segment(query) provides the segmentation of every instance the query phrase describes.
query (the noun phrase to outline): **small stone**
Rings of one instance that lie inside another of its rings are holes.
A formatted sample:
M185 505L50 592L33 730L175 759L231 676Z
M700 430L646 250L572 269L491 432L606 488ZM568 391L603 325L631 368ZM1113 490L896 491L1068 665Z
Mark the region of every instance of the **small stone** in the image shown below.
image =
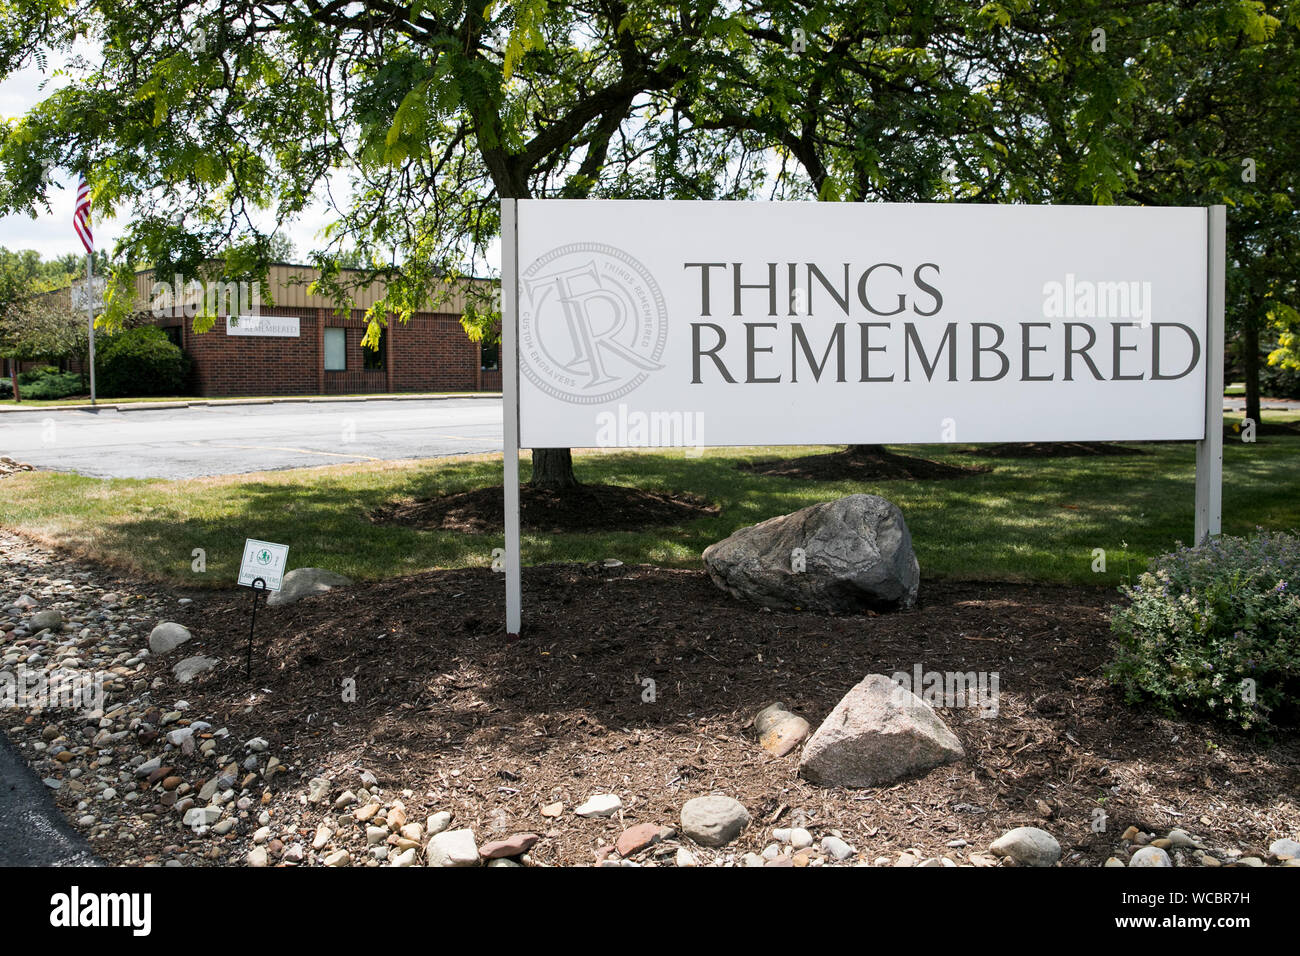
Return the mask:
M426 833L431 837L445 831L452 821L452 814L448 811L440 811L428 817L426 821Z
M1111 868L1118 867L1122 868L1127 865L1122 860L1114 856L1110 856L1102 866Z
M168 653L192 639L192 633L182 625L172 622L164 622L157 625L151 632L148 640L150 652L155 655L163 655Z
M1172 867L1172 862L1164 849L1156 846L1144 846L1137 850L1132 856L1129 863L1129 867Z
M814 841L810 832L803 828L795 828L791 830L790 840L790 844L797 850L812 846Z
M539 835L531 833L517 833L504 839L492 841L485 844L479 850L480 856L485 859L494 859L519 856L527 852L540 840Z
M659 841L661 828L654 824L649 822L638 824L623 831L620 835L615 844L617 852L623 857L628 857L650 846Z
M676 853L675 860L676 867L693 867L697 866L696 860L692 853L684 847L679 847Z
M34 634L44 629L53 629L61 627L64 620L63 615L58 610L46 610L37 612L30 617L26 623L30 633Z
M1269 856L1279 860L1287 860L1300 858L1300 842L1286 837L1272 842L1268 849Z
M459 867L474 866L480 864L480 857L473 830L468 828L444 831L437 834L431 839L426 850L427 864L432 867Z
M842 861L854 855L858 851L841 839L833 836L828 836L823 838L820 845L823 854L837 861Z
M1200 848L1200 844L1184 831L1180 829L1172 829L1168 835L1168 839L1171 845L1175 847L1179 847Z
M554 802L541 808L540 812L542 816L550 818L558 817L563 813L563 802Z
M590 798L573 811L577 816L585 818L606 817L612 815L622 808L622 801L617 795L609 794L599 794Z
M204 656L191 656L180 661L173 667L173 674L179 683L185 684L193 681L196 677L213 669L220 663L217 659Z
M351 862L351 855L346 849L340 849L326 856L324 860L325 865L331 867L340 867L349 866Z
M246 861L249 866L256 867L265 867L268 863L268 854L266 849L259 846L250 851L246 857Z
M312 805L319 805L327 799L331 788L331 781L323 777L315 777L310 780L308 786L308 803Z
M345 791L333 802L333 809L340 810L352 806L358 802L357 796L351 791Z
M1005 834L990 846L990 850L996 855L1010 857L1019 865L1028 866L1053 866L1061 857L1061 848L1059 842L1046 831L1033 827L1018 827Z
M682 832L697 843L706 846L723 846L735 840L750 822L750 815L744 806L733 798L720 795L710 795L690 799L684 805L681 812Z

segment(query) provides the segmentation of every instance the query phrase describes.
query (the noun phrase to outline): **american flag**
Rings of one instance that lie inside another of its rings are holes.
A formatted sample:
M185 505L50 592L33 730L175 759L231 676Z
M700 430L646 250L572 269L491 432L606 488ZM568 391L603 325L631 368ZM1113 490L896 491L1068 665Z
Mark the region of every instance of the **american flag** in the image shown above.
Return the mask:
M87 253L91 254L94 250L94 244L90 218L90 189L83 175L80 177L74 214L74 227Z

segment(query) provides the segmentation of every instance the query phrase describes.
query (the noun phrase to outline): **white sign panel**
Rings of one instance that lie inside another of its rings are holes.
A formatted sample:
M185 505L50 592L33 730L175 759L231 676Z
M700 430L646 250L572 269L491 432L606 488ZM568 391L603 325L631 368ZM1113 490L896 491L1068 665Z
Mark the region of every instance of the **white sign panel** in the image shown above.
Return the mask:
M518 202L518 332L520 447L551 447L1201 439L1205 436L1207 329L1207 211L1200 208L1175 208L796 203L569 201Z
M300 317L255 315L227 316L226 325L226 335L273 337L300 337Z
M92 276L91 281L89 295L87 293L87 284L85 280L72 283L70 289L70 303L72 308L79 311L91 308L98 310L103 308L107 282L106 277L100 276Z
M253 586L256 579L261 578L265 583L266 590L279 591L287 562L288 546L254 539L246 539L238 580L240 586Z

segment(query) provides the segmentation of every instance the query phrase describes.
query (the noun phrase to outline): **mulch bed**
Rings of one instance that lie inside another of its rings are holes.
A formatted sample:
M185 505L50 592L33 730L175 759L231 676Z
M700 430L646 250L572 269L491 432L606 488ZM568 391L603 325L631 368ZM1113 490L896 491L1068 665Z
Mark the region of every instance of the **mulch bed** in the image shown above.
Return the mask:
M837 452L784 459L740 463L737 467L745 471L767 476L819 481L947 480L967 477L989 471L986 466L956 466L928 459L896 454L884 449L869 451L852 447Z
M755 609L720 593L702 571L568 564L524 569L524 635L510 643L503 634L503 578L484 569L441 571L342 589L259 612L253 680L243 677L248 592L193 592L196 601L177 618L197 635L186 652L215 655L224 663L187 686L175 683L166 660L150 665L160 701L184 697L200 712L244 735L260 734L293 769L274 784L276 802L296 810L308 778L323 773L351 780L365 767L388 789L408 788L411 819L445 808L484 839L521 829L545 835L532 854L544 864L591 864L596 850L634 823L676 824L684 800L718 790L746 804L755 822L729 851L761 851L773 825L804 812L815 836L834 828L871 858L915 847L928 856L948 853L947 842L963 838L978 851L1014 825L1041 825L1060 839L1067 864L1096 865L1107 859L1130 823L1148 831L1180 826L1219 845L1261 848L1300 825L1300 739L1294 733L1259 741L1126 706L1107 683L1109 588L924 581L918 608L891 615L836 616ZM884 789L842 790L814 787L797 776L797 755L775 759L759 748L750 722L761 706L779 699L817 725L850 687L868 673L911 672L917 663L926 671L997 671L1001 711L990 719L969 708L940 711L966 748L966 760ZM625 802L624 820L578 820L570 811L589 795L616 792ZM556 821L540 817L539 808L559 799L567 809ZM1111 821L1103 834L1090 828L1099 806ZM355 703L340 693L346 679L356 680ZM170 838L142 832L141 843Z
M524 529L552 533L614 531L634 531L649 527L676 525L688 520L717 515L721 508L686 493L666 494L634 488L597 484L585 484L561 493L521 485L521 524ZM440 529L472 534L502 533L503 528L504 494L500 485L429 499L394 503L375 510L369 517L376 522L402 524L424 529Z
M1003 443L978 446L963 450L963 453L996 458L1050 458L1141 455L1146 452L1131 445L1102 442L1027 442L1023 443Z

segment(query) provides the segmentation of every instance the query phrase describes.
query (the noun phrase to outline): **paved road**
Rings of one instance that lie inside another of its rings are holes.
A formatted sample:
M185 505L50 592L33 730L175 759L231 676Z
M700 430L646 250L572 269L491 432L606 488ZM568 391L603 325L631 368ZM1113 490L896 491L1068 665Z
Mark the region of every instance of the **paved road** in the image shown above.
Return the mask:
M1261 412L1270 410L1279 411L1300 411L1300 400L1285 399L1261 398ZM1244 411L1246 406L1245 399L1238 397L1225 397L1224 402L1225 410L1238 411Z
M0 414L0 453L43 469L75 472L96 477L174 479L366 461L431 457L502 450L501 400L497 397L390 401L292 402L261 405L214 405L126 411L70 409Z
M15 752L4 734L0 731L0 867L25 866L76 866L99 865L85 839L69 825L51 799L44 785L32 772L20 756Z

